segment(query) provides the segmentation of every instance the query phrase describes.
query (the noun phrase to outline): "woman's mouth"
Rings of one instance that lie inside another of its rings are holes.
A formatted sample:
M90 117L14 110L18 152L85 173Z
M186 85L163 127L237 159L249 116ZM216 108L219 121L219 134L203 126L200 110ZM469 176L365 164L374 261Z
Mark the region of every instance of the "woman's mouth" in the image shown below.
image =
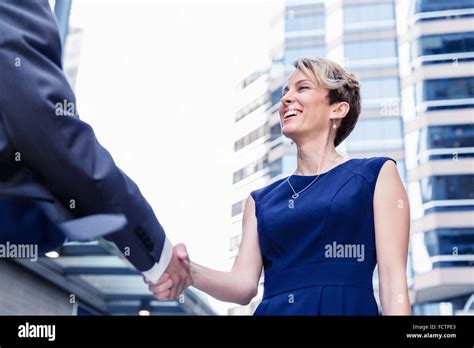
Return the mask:
M288 110L284 115L283 117L283 121L284 123L287 122L291 119L301 114L301 111L293 109L292 110Z

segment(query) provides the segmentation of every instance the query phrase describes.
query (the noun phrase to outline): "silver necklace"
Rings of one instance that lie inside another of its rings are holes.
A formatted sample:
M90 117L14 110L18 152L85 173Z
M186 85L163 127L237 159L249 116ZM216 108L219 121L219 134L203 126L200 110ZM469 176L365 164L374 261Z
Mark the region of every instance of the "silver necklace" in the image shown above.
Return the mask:
M294 199L298 198L301 193L307 189L318 179L321 174L318 174L315 179L314 179L304 188L298 192L296 192L290 182L290 178L294 175L292 173L287 179L287 181L290 187L293 192L292 198ZM339 155L335 157L332 161L333 162L337 157L341 156L340 153ZM290 204L292 203L291 201Z

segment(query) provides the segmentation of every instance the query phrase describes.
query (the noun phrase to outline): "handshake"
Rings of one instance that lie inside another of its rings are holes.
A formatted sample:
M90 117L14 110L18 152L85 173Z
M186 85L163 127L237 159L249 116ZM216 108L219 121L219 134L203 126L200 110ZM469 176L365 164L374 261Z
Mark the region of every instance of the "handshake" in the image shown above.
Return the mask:
M191 276L191 263L186 248L184 244L178 244L173 247L173 254L170 263L164 273L158 281L158 282L154 284L144 279L145 283L149 286L149 290L152 292L155 298L161 301L168 301L177 299L183 291L186 288L193 285L193 280Z

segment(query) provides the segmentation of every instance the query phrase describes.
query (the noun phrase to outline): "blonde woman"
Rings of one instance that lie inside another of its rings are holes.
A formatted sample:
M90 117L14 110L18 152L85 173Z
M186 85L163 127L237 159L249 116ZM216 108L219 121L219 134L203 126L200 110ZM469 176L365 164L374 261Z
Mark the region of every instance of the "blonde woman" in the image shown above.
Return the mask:
M406 275L406 268L409 232L409 204L407 195L398 173L395 160L388 157L358 158L348 159L339 154L335 149L354 129L360 113L360 101L359 84L354 75L347 72L337 63L321 58L300 58L294 63L295 69L289 77L283 92L279 111L283 134L294 142L297 148L297 167L294 174L252 192L247 199L243 215L242 240L232 271L227 272L212 270L191 261L191 272L195 287L220 300L244 305L249 303L256 294L261 273L264 268L264 285L263 298L253 315L379 315L372 285L372 276L377 263L381 309L384 314L410 314ZM175 299L180 284L173 284L166 273L158 284L149 287L159 300Z

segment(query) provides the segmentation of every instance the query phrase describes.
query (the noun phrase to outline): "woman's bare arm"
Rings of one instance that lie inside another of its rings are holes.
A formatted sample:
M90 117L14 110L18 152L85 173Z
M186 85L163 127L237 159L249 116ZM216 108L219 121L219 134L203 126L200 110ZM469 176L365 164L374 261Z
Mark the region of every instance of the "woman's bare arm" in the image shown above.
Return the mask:
M242 238L238 253L236 257L231 271L221 271L208 268L195 262L191 261L191 272L194 287L222 301L236 303L243 305L248 304L257 293L259 280L262 270L262 261L258 237L257 226L257 222L255 214L255 202L250 195L246 202L243 215L242 228ZM159 300L168 300L169 289L173 286L172 282L165 274L157 285L151 285L150 289Z
M219 271L207 268L194 262L191 262L191 272L195 287L222 301L237 303L243 305L248 304L257 293L259 281L262 269L262 261L258 238L257 223L255 213L255 202L250 195L246 202L243 215L242 230L242 238L240 246L232 268L230 272Z
M379 277L379 288L382 310L385 315L410 315L411 311L407 285L406 270L410 223L410 210L408 198L394 161L386 161L380 171L374 194L374 217L377 257Z

